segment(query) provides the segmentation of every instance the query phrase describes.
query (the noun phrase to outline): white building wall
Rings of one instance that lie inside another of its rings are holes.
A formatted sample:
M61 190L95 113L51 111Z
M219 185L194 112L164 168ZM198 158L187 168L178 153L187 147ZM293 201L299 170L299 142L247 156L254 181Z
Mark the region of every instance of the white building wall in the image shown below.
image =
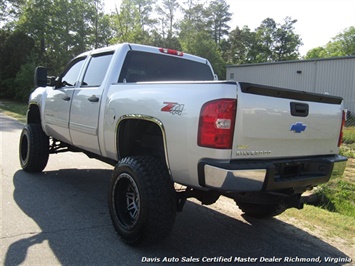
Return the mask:
M321 93L328 93L332 95L340 96L344 98L344 106L355 115L355 56L348 57L323 59L291 61L271 63L251 64L227 66L227 79L242 82L247 82L299 90Z

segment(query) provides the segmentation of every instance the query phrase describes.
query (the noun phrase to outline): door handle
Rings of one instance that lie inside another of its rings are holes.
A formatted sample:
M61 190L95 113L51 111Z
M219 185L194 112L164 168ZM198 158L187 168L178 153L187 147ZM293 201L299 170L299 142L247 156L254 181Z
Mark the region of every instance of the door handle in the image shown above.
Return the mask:
M93 95L87 99L91 102L98 102L99 100L99 98L95 95Z
M69 101L71 98L67 95L66 95L61 98L65 101Z
M294 102L290 102L291 115L294 116L303 117L307 117L309 113L309 105L304 103Z

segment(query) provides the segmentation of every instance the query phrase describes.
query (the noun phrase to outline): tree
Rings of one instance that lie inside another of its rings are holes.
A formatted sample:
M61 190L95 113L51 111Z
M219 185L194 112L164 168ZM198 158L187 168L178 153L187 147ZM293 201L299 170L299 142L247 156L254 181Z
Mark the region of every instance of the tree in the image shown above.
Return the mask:
M22 31L25 32L34 39L37 57L37 60L42 63L45 62L45 57L47 41L51 39L51 34L53 34L53 29L51 15L52 11L52 2L45 0L40 0L36 1L32 0L29 0L26 5L21 6L21 13L19 19L17 23L17 28Z
M72 57L96 45L91 43L96 40L98 21L98 14L100 10L101 0L70 0L29 0L22 6L20 16L16 26L18 28L25 32L35 40L35 62L56 70L53 74L57 74Z
M258 47L259 52L256 59L257 62L265 62L272 61L272 49L273 51L275 45L274 42L275 33L277 28L276 22L272 19L270 18L266 18L268 19L263 20L261 24L256 30L256 44Z
M289 60L294 60L298 59L299 55L298 49L302 42L299 35L294 33L294 25L298 20L293 20L289 17L285 17L284 24L277 24L273 19L269 18L264 19L259 27L252 31L246 26L241 29L238 27L230 32L228 40L221 43L222 50L224 51L223 56L224 60L230 64L258 63L265 62L269 62Z
M300 36L294 33L294 25L298 20L292 20L290 17L286 17L282 25L276 23L273 19L269 18L263 20L260 26L256 30L256 35L257 49L261 52L257 55L256 62L271 62L278 61L293 60L298 59L299 55L298 49L302 43Z
M140 23L143 33L148 27L148 29L152 27L157 22L156 20L151 18L152 17L153 7L153 0L132 0L132 1L135 5L140 15Z
M143 39L142 33L139 14L138 10L133 2L129 0L123 0L119 9L116 8L116 14L112 15L114 36L110 43L125 42L136 42Z
M5 66L4 61L4 59L6 55L5 49L6 45L6 41L8 38L10 34L10 31L6 30L0 29L0 80L2 80L1 73L2 75L1 69Z
M5 14L6 14L7 1L3 0L0 0L0 22L4 21L5 16L6 18Z
M99 13L97 19L97 23L95 33L95 35L91 37L95 39L89 42L95 44L95 48L104 47L109 45L114 33L111 27L111 22L110 15L101 13Z
M167 35L168 39L169 37L171 38L174 34L175 14L176 10L178 10L179 6L179 4L177 0L162 0L161 4L157 6L157 11L159 15L160 15L159 20L161 22L162 28L162 32L163 38L165 37L166 27L166 23L168 26Z
M338 42L341 44L341 48L342 52L344 55L345 56L355 55L355 27L353 26L349 28L344 30L343 33L338 34L333 41Z
M246 27L241 28L237 27L231 32L228 23L232 19L226 0L160 0L156 2L152 0L124 0L114 13L104 15L103 6L103 0L0 0L0 24L2 28L0 32L0 58L1 62L0 71L1 89L15 86L22 87L30 77L30 69L35 65L45 65L49 70L51 75L57 75L67 62L73 57L86 50L116 43L129 42L147 44L179 50L204 57L209 60L220 77L225 77L225 62L235 64L263 62L298 59L298 48L301 44L301 39L294 31L295 20L287 17L283 24L278 24L271 18L265 19L258 28L253 31ZM353 54L354 34L354 27L336 37L328 48L321 51L333 54L327 50L341 50L346 54ZM11 58L11 54L4 50L10 39L15 48L21 47L28 57L19 59ZM179 22L177 16L181 2L182 18ZM17 44L14 40L20 36L18 32L22 33L22 39ZM153 18L153 10L157 11L159 17ZM26 48L22 47L21 41L28 42ZM17 37L12 36L16 31Z
M66 32L70 38L67 43L68 45L67 51L70 51L71 57L72 57L85 51L90 48L94 48L94 46L91 42L91 36L96 36L96 24L98 21L98 14L100 9L101 9L99 0L72 0L69 2L66 0L61 0L69 3L68 11L71 16L69 27L69 32Z
M24 0L0 0L0 26L12 29L14 28L14 24L18 19L21 7L22 6L27 2Z
M305 57L306 59L319 58L325 58L342 56L346 56L355 55L355 27L351 27L346 29L341 33L337 35L328 42L325 46L321 47L317 47L308 51Z
M257 49L256 40L256 33L251 31L248 26L245 26L241 29L238 27L230 32L228 41L222 42L222 51L224 51L224 60L229 64L235 64L252 63L257 61L256 58L259 53Z
M12 97L15 99L24 102L28 101L29 96L34 87L33 80L33 76L34 70L36 66L34 60L29 55L27 62L21 66L15 77L13 84L14 85L13 89L15 93L16 94Z
M220 77L224 78L226 70L225 69L225 63L222 57L220 50L218 46L210 36L208 32L198 32L190 42L188 47L183 45L183 51L195 55L203 57L209 60L216 74Z
M229 27L227 23L231 20L231 15L232 15L229 11L229 6L226 2L225 0L216 0L211 2L208 8L208 9L210 16L210 24L212 37L217 44L221 42L223 36L228 35L230 27Z
M278 61L295 60L299 58L299 54L298 49L302 45L302 41L299 35L294 33L294 25L298 20L293 20L289 17L286 17L283 24L278 27L276 31L275 38L275 45L273 53L273 60Z
M29 56L32 54L34 46L34 40L25 33L21 31L15 31L9 35L5 35L5 37L2 33L2 38L5 42L1 47L0 53L2 54L1 58L0 71L1 82L0 80L1 93L0 96L14 98L18 94L18 90L23 88L16 88L14 82L18 73L21 69L22 65L27 64L30 60ZM32 80L30 84L32 85L33 77L33 71L32 73Z
M209 17L208 13L204 5L195 0L186 0L182 9L184 16L182 20L180 21L179 26L180 31L179 34L179 38L180 42L185 50L190 50L190 46L194 41L197 34L202 32L209 33L208 21ZM207 38L211 38L209 35Z
M308 51L305 57L305 59L324 58L329 57L327 51L324 47L317 47Z
M154 25L158 22L156 20L151 18L153 10L153 0L123 0L118 10L116 6L116 13L111 15L110 18L112 30L111 32L112 38L110 38L110 43L125 42L133 42L137 43L148 44L152 42L150 34L154 29Z

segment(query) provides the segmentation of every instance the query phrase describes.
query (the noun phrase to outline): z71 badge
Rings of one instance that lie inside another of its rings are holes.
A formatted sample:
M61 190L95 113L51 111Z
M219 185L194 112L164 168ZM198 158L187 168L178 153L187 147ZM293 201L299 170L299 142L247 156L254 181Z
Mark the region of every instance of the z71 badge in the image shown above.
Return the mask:
M184 108L184 104L181 104L173 102L164 102L165 106L160 110L163 112L169 112L174 115L177 114L177 115L181 115Z

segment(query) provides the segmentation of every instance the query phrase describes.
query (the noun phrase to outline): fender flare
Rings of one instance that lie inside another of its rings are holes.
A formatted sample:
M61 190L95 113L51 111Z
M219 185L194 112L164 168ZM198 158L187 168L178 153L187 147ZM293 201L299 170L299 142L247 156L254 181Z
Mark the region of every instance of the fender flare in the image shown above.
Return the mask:
M124 115L118 118L115 131L116 132L115 143L116 150L118 159L120 159L121 158L119 150L118 142L120 127L121 126L123 121L130 120L142 120L156 124L159 128L161 132L163 141L165 159L166 165L170 175L171 177L171 173L170 166L168 152L167 144L166 133L164 125L161 120L158 119L158 118L146 115L138 114L127 114L129 115Z

